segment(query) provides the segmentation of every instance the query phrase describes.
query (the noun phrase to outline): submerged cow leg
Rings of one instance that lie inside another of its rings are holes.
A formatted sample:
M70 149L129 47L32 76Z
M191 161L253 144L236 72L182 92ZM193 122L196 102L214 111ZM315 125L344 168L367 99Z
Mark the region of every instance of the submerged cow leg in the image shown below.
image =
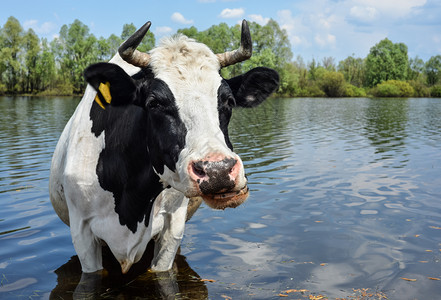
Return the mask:
M80 260L83 272L90 273L99 270L103 269L102 264L102 253L101 244L95 237L91 230L90 226L83 221L73 223L71 218L71 223L70 225L73 244L76 251Z
M154 257L151 268L154 271L165 271L171 268L177 251L180 245L184 232L187 213L187 208L189 200L181 193L173 189L168 189L161 194L161 198L157 199L160 208L156 211L154 211L154 222L159 222L160 224L153 224L154 228L162 225L161 231L155 236L155 244Z
M102 271L91 273L82 273L80 282L78 284L73 293L73 299L96 299L99 295L99 290L101 286L103 275Z

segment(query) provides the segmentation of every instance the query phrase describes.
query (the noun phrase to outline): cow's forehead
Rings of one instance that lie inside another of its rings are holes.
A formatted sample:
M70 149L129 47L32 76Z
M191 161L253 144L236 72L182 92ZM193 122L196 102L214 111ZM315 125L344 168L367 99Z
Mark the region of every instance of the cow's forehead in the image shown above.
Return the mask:
M151 51L151 59L150 64L156 78L163 80L168 86L174 97L180 118L187 129L185 147L189 149L198 149L200 156L204 157L206 151L214 151L221 153L231 154L225 142L224 136L220 129L218 105L218 91L223 79L219 74L220 64L216 55L205 45L183 36L178 36L162 41L160 46Z
M170 38L163 39L158 47L151 51L151 56L150 65L156 77L166 82L176 98L185 97L193 93L200 93L210 97L217 96L217 90L221 82L221 78L219 74L220 64L215 54L205 45L197 42L183 35L178 35Z

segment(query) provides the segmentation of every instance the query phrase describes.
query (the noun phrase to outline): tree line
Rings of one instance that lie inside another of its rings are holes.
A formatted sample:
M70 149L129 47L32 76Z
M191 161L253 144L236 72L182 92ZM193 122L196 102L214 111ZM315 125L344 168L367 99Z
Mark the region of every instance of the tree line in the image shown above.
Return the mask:
M371 48L369 54L364 59L351 56L337 63L333 57L325 57L321 60L313 59L307 63L300 55L294 59L287 33L276 21L270 20L266 25L250 22L250 29L253 40L253 56L245 62L222 69L222 75L227 78L241 74L257 66L266 66L277 70L282 80L277 95L291 97L364 97L370 95L384 97L441 97L441 55L432 56L426 63L420 57L408 58L408 47L402 43L394 43L387 38L382 40ZM120 36L113 34L106 38L97 38L90 32L89 27L77 19L71 24L62 26L58 36L51 41L39 37L32 29L24 30L18 20L11 16L0 29L0 94L70 95L83 93L85 86L83 71L90 64L111 59L121 43L137 30L133 24L124 24ZM240 25L230 26L222 23L199 32L194 26L177 31L204 43L216 53L220 53L238 48L240 41ZM138 50L147 51L155 46L156 40L153 32L148 32Z

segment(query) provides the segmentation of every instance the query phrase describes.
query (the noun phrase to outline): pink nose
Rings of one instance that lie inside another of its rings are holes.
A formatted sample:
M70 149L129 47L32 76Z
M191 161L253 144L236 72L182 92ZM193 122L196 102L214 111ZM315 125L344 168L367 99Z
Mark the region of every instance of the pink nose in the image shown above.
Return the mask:
M210 158L205 160L195 161L190 163L189 170L190 178L199 185L199 187L203 194L212 194L226 192L232 190L236 185L236 180L239 174L241 166L240 162L233 158L224 158L222 159L214 159Z

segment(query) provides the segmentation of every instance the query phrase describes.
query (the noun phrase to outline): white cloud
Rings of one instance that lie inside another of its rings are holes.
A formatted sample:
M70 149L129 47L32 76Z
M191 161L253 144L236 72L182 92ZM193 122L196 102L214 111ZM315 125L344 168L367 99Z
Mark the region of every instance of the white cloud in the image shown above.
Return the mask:
M370 13L374 10L381 13L382 15L392 17L403 17L408 15L412 13L414 9L425 5L428 0L357 0L353 1L355 5L351 9L351 16L352 14L352 10L355 9L355 13L359 12Z
M28 20L24 22L23 27L26 29L31 28L37 26L38 22L38 20Z
M302 44L306 44L307 42L302 39L302 37L296 35L293 35L290 37L290 41L293 46L296 46ZM284 29L283 27L282 29Z
M23 23L24 30L25 29L26 30L30 28L32 28L37 34L46 35L53 32L57 27L54 23L49 22L45 22L40 25L38 20L28 20Z
M239 18L243 16L245 12L243 8L239 8L231 9L227 8L223 10L220 15L221 18Z
M364 22L368 22L372 21L377 17L378 13L377 9L373 7L369 6L353 6L350 10L350 15L356 19Z
M335 24L338 23L338 17L334 14L332 14L328 16L321 14L317 15L313 15L312 18L317 21L318 26L319 24L319 28L325 29L327 30L332 29Z
M250 21L253 21L263 26L267 24L270 19L271 18L265 18L261 15L251 14L253 15L249 15L248 17Z
M173 21L182 24L192 24L195 22L192 20L187 20L181 13L177 12L176 12L172 14L171 19Z
M331 34L326 34L324 35L320 34L316 34L314 40L318 46L319 45L320 47L335 46L336 42L336 36Z
M329 0L301 0L294 1L290 9L278 10L275 16L260 12L264 16L273 17L278 23L282 29L286 30L291 43L294 56L300 55L307 60L313 57L336 57L336 62L350 55L364 57L369 53L369 49L381 40L387 37L394 42L404 42L409 48L409 55L413 56L417 54L425 60L431 56L436 55L441 47L441 36L439 30L441 5L437 4L428 0L341 0L337 1ZM421 32L426 32L422 36Z
M155 28L155 34L159 35L163 35L171 33L173 30L173 29L167 26L160 26Z

